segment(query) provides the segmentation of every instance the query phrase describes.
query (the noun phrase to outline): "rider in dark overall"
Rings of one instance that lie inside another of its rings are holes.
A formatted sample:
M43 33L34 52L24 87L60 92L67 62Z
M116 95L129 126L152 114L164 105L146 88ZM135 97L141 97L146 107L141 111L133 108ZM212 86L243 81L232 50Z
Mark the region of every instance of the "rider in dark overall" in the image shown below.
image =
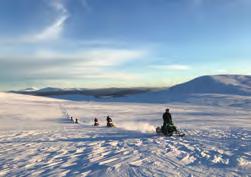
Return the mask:
M161 127L161 131L164 133L162 134L169 135L171 136L174 133L172 132L177 132L177 130L173 123L171 113L170 115L169 109L166 109L166 111L163 115L163 126Z

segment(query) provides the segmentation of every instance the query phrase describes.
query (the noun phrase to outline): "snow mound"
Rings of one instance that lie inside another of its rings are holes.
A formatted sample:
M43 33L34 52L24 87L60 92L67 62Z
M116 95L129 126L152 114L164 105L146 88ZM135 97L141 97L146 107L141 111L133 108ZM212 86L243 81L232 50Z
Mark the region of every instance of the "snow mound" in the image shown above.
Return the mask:
M53 92L64 91L64 89L51 87L48 87L44 88L37 90L37 92Z
M20 90L20 91L25 92L33 92L39 90L39 89L35 87L31 87L29 88L28 88Z

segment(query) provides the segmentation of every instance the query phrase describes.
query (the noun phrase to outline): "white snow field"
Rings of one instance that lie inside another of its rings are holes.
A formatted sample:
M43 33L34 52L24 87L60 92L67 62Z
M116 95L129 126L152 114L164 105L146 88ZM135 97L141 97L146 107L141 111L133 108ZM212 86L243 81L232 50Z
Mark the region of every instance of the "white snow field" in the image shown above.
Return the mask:
M246 105L246 102L250 103L251 97L212 96L209 103L205 105L197 99L193 103L174 103L160 104L126 103L119 102L113 103L66 101L41 97L4 93L0 93L0 176L10 177L15 176L53 176L57 177L64 176L105 176L109 177L116 176L122 177L127 176L196 176L200 177L207 176L251 176L251 109L250 104ZM155 127L162 124L162 114L166 107L170 108L175 124L186 133L186 137L168 137L155 135ZM109 114L112 118L117 128L105 128L105 118ZM100 118L100 127L92 126L94 117ZM70 121L69 116L79 119L79 124L74 124ZM239 106L233 106L233 99L237 102ZM217 104L218 100L222 104Z

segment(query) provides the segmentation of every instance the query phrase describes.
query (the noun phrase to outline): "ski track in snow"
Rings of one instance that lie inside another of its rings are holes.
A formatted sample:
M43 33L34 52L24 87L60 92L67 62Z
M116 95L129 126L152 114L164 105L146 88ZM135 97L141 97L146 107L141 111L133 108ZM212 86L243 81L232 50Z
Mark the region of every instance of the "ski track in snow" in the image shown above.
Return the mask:
M210 112L211 108L206 108L202 106L193 106L192 111L190 105L175 105L175 111L174 115L178 115L182 112L195 112L198 114L192 114L206 119L207 123L203 126L196 127L193 123L193 118L187 117L188 121L187 125L179 123L186 135L185 137L166 137L156 135L152 130L140 132L137 125L134 129L131 123L127 124L131 127L126 127L127 117L129 122L133 122L136 124L142 123L142 117L151 124L156 125L161 123L161 112L165 105L137 104L114 104L75 102L59 102L48 99L35 101L36 97L30 97L30 106L34 103L32 111L43 109L46 113L47 109L56 109L54 115L46 121L41 118L36 124L41 124L45 127L41 127L31 122L37 119L28 119L30 122L29 127L15 129L14 127L8 128L4 127L0 128L0 176L98 176L199 176L251 176L251 128L242 123L250 121L249 115L246 110L236 110L242 117L243 121L235 127L230 125L223 127L226 123L235 119L231 116L226 115L223 117L231 119L224 122L218 121L219 126L213 129L215 122L211 120L208 114L200 115L201 110ZM109 110L113 110L113 116L120 115L118 118L114 117L115 124L121 121L124 123L122 127L114 128L108 128L104 127L104 120L99 127L93 127L92 122L93 116L99 116ZM21 98L17 101L15 96L4 103L8 106L0 104L2 108L10 108L0 113L0 121L4 120L7 115L11 116L13 112L11 111L16 105L20 106ZM26 103L19 115L20 119L24 120L31 108L26 108ZM70 116L79 118L81 124L74 124L69 120ZM220 109L218 113L222 113L229 112L229 108ZM34 112L33 116L39 118L45 116ZM184 118L176 122L186 122ZM84 115L85 111L89 113ZM215 118L213 111L212 116ZM95 114L99 109L99 113ZM148 119L146 115L150 115ZM154 116L156 119L152 120Z

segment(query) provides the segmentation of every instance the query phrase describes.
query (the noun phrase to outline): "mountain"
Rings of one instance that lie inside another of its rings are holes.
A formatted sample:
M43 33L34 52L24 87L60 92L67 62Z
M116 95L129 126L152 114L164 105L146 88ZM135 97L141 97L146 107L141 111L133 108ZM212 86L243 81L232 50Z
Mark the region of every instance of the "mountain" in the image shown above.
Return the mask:
M215 94L215 93L220 94L242 95L251 95L251 76L243 75L216 75L212 76L205 76L199 77L187 82L172 87L166 90L166 94L172 95L183 94L196 94L200 93Z
M194 104L212 105L216 106L222 106L226 105L238 107L251 107L251 76L239 75L214 75L212 76L202 76L181 84L172 87L134 95L129 95L124 97L104 99L102 100L94 100L97 101L124 102L152 103L160 103L164 104L168 103L173 104L178 102ZM66 100L67 98L61 98ZM73 98L68 98L69 100Z
M134 88L107 88L95 89L75 88L68 88L68 89L49 87L45 87L47 88L38 89L36 90L26 89L18 91L12 91L10 92L32 95L40 96L59 97L57 96L62 97L61 96L65 98L71 96L69 97L74 97L74 101L75 99L80 100L76 97L86 98L90 96L92 96L98 98L117 97L123 97L128 95L132 95L136 94L149 92L155 90L159 90L156 88L146 88L142 87Z
M203 76L199 77L187 82L168 88L115 88L93 89L64 89L49 87L38 90L30 91L18 91L14 93L21 93L25 94L50 97L67 100L84 101L88 101L93 100L93 101L116 102L130 102L153 103L182 102L193 102L208 103L212 104L216 96L219 99L226 96L228 97L231 104L234 104L236 97L243 96L251 96L251 76L243 75L215 75L211 76ZM246 104L250 105L249 100Z
M19 91L27 92L30 92L40 90L38 88L34 87L29 87L31 88L27 88Z
M36 90L37 93L42 93L55 92L65 91L65 89L51 87L47 87L45 88L44 88Z

